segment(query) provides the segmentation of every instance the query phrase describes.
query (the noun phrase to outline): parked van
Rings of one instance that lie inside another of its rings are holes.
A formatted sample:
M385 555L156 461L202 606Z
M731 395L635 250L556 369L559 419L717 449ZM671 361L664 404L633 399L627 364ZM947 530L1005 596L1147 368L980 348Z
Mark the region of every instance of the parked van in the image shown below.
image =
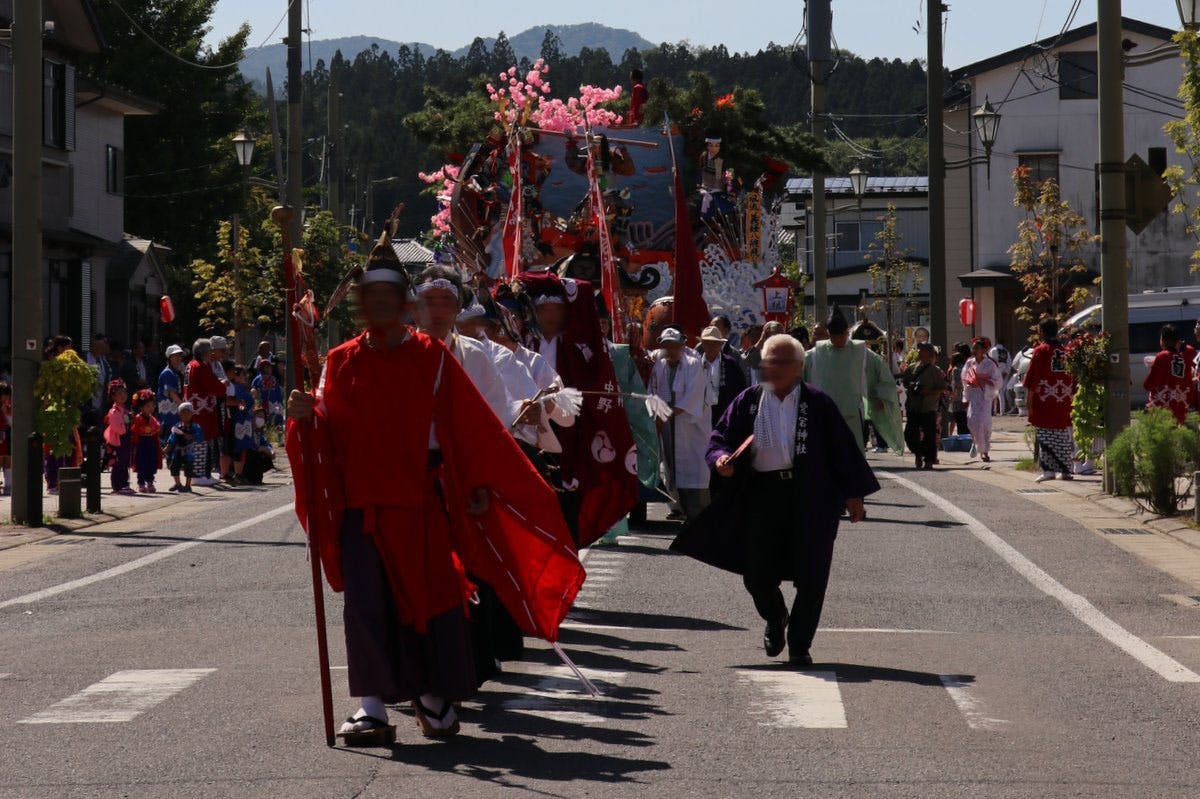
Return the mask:
M1195 345L1194 326L1200 318L1200 286L1171 287L1156 291L1149 291L1129 296L1129 328L1131 387L1131 402L1136 406L1143 406L1147 399L1143 384L1154 356L1159 352L1159 337L1162 326L1169 323L1175 326L1184 342ZM1082 328L1098 332L1101 328L1102 306L1097 303L1068 318L1066 327Z

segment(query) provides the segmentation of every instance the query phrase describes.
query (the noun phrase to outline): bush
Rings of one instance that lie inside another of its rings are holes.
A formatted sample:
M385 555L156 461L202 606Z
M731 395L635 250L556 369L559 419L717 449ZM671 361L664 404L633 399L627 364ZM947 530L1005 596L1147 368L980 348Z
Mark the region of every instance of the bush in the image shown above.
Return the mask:
M44 442L55 456L69 456L73 450L72 434L80 422L80 405L91 397L96 385L98 369L85 363L73 350L69 350L42 364L34 389L38 405L35 420L35 429L42 434Z
M1113 441L1106 453L1107 468L1111 469L1117 494L1134 498L1139 504L1160 515L1171 516L1178 514L1180 506L1191 490L1177 491L1177 479L1190 478L1200 462L1200 432L1195 415L1189 417L1188 424L1179 426L1170 410L1163 408L1148 409Z

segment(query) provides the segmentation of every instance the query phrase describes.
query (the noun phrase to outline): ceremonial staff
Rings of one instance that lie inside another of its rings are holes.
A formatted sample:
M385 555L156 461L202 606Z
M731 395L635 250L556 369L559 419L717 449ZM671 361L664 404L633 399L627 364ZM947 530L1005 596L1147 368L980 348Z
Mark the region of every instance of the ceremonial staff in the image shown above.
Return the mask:
M287 311L287 351L293 367L293 384L297 390L306 391L305 370L306 365L314 389L319 376L320 365L315 343L315 331L309 328L303 342L300 315L307 311L308 321L315 324L315 313L312 309L311 294L301 290L302 279L299 274L289 232L294 210L288 206L276 206L271 213L272 221L277 224L281 233ZM313 523L306 518L314 605L326 743L330 748L335 745L333 710L321 561L313 537ZM288 420L297 435L303 455L303 463L295 465L302 469L311 468L315 461L313 450L313 421L308 420ZM306 505L310 514L316 506L313 480L308 478L304 482L308 493Z

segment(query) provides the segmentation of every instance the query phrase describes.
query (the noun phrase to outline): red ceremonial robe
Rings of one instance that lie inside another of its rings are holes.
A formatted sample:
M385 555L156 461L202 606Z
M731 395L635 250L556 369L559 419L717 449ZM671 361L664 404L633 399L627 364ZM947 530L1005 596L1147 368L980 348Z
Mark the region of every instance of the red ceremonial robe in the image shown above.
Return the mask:
M363 508L365 525L384 561L402 623L423 631L431 618L464 604L464 568L491 585L523 632L553 641L585 577L555 497L496 417L455 358L442 343L416 331L401 345L390 350L371 349L362 335L330 351L326 362L321 401L312 424L288 420L287 448L296 486L296 511L335 591L343 588L339 540L342 514L346 508ZM464 512L470 491L480 487L488 489L491 507L480 517ZM430 423L435 426L443 463L437 470L426 469Z
M1027 392L1028 422L1035 427L1050 429L1066 429L1071 427L1071 412L1075 381L1066 368L1065 352L1060 344L1043 342L1034 348L1024 382Z
M1171 350L1162 350L1155 358L1143 385L1148 394L1147 407L1164 407L1170 409L1180 424L1185 422L1189 407L1193 376L1193 366L1185 354Z
M606 396L584 394L581 413L574 426L555 429L562 445L562 474L564 483L569 485L577 481L581 500L578 525L579 547L585 547L599 539L632 509L638 498L637 452L613 365L600 329L593 288L588 281L559 278L552 273L523 273L517 279L531 283L550 279L560 282L568 300L567 325L557 344L555 366L565 385L582 391L609 392Z
M224 402L225 386L216 376L207 361L192 360L187 367L187 381L183 395L185 400L193 404L196 422L200 425L206 442L215 441L219 436L218 402Z

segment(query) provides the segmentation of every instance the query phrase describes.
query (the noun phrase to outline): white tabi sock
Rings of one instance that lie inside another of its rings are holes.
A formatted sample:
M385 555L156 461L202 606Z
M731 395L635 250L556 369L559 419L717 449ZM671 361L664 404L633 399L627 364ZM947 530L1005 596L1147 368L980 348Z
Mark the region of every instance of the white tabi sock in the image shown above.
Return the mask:
M5 490L11 492L12 486L12 472L11 468L6 467L2 469L3 475L3 481Z
M388 720L388 715L387 710L381 698L377 696L366 696L361 698L361 708L355 717L370 716L385 722Z

